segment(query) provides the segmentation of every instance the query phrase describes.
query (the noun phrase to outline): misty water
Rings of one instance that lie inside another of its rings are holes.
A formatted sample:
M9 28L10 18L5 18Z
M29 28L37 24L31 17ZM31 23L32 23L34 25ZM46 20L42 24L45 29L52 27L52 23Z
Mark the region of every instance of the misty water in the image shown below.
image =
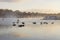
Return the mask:
M12 26L12 23L10 21L7 21L7 22L10 22L9 24L8 23L4 23L4 24L8 24L8 25L0 26L0 40L60 40L60 20L36 20L34 19L34 20L32 20L33 21L35 20L37 23L36 24L32 24L31 21L26 21L25 19L24 22L26 23L24 27ZM47 21L49 24L40 24L40 23L42 21L42 22ZM51 22L54 22L54 24L51 24ZM22 21L24 21L21 19ZM5 20L4 22L6 22ZM3 24L2 22L1 23ZM1 20L2 21L2 20ZM10 25L9 25L10 24Z

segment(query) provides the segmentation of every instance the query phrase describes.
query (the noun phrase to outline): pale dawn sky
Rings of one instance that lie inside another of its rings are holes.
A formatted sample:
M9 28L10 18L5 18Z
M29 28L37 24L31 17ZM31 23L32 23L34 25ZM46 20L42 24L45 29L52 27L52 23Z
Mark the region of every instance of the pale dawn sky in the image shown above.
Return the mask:
M60 0L0 0L0 9L9 9L16 10L27 11L25 10L31 11L35 11L48 12L59 12L60 10Z

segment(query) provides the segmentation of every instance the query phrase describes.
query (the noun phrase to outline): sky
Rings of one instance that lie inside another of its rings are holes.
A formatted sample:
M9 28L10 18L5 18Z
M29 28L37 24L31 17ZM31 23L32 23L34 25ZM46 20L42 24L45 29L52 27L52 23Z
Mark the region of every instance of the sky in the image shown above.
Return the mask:
M0 0L0 9L10 9L15 10L28 11L32 11L45 12L59 12L60 10L60 0Z

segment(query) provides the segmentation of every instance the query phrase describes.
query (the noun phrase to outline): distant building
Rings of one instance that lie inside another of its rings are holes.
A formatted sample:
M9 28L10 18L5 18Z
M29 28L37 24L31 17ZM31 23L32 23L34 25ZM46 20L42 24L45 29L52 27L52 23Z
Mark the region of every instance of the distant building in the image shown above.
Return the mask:
M42 19L45 20L60 20L60 17L56 16L46 16Z

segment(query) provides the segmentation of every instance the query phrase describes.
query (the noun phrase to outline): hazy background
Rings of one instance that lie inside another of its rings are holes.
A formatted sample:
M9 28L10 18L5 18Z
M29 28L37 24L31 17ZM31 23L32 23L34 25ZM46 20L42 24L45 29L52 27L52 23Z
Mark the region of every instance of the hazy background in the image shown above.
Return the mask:
M10 9L15 10L28 11L32 11L45 12L59 12L60 11L60 7L59 3L60 5L60 0L0 0L0 9Z

